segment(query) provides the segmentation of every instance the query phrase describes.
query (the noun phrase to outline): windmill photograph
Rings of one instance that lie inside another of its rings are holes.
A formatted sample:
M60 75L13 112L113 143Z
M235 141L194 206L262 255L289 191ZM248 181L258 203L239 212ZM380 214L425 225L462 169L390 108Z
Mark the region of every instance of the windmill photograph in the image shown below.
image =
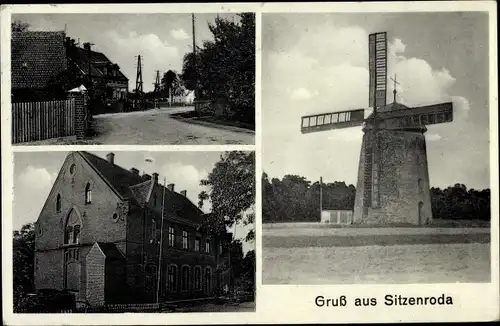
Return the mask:
M262 158L263 284L423 283L490 282L490 224L488 18L488 13L437 13L350 14L263 14L262 112L263 130Z

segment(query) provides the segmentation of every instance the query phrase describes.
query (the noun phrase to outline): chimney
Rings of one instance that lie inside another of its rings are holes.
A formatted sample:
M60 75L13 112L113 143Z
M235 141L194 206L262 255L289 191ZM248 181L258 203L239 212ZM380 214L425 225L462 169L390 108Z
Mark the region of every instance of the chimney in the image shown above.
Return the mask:
M187 191L186 190L182 190L181 192L180 190L180 194L184 196L185 198L187 195Z
M130 171L136 175L139 175L139 170L135 168L131 168Z
M113 153L108 153L106 156L107 160L109 163L114 165L114 158L115 154Z
M158 173L153 173L152 176L155 184L159 183L158 182L158 175L159 177Z
M143 181L146 181L151 179L151 176L149 174L143 173L142 178Z
M169 190L173 192L174 190L175 184L168 184L167 187Z

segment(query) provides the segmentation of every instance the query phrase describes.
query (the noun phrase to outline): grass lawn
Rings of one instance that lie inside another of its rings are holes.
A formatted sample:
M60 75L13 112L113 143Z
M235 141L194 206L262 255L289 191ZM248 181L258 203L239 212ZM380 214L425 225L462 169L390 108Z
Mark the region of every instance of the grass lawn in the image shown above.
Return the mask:
M262 280L264 284L334 284L431 283L480 282L490 282L490 243L456 243L454 244L425 244L407 245L344 247L313 247L291 248L276 248L263 246Z
M490 228L482 224L467 223L460 227L445 222L433 227L405 227L401 226L383 227L334 227L318 223L278 223L276 224L263 224L262 237L263 256L262 279L264 284L341 284L418 283L490 282Z

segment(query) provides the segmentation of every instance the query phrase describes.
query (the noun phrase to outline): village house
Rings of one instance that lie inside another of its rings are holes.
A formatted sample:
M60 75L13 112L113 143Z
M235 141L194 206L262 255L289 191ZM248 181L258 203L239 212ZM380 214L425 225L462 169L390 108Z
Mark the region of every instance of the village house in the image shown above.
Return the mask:
M13 102L49 101L56 99L64 99L68 90L79 86L83 83L88 83L89 67L93 87L92 88L93 96L92 108L93 114L105 112L120 112L124 110L128 92L128 79L120 70L119 66L111 61L102 53L90 50L88 43L82 48L77 44L62 31L55 32L49 31L25 31L12 33L11 55L12 89Z
M119 66L108 59L108 57L102 53L91 50L89 44L85 43L82 48L77 44L71 43L69 39L67 42L67 53L68 63L73 71L80 75L82 79L86 80L90 72L93 88L93 96L94 101L92 107L93 114L112 112L120 112L124 111L128 94L128 79L121 71Z
M52 87L56 81L58 76L67 70L67 61L64 43L65 36L64 32L24 31L26 32L13 32L11 43L11 78L12 98L13 102L22 102L52 100L56 96L55 91Z
M174 184L169 184L166 188L158 182L158 174L140 174L136 168L125 169L115 164L115 154L109 153L105 159L86 152L73 152L67 155L35 225L35 290L65 290L75 294L76 301L93 306L114 303L139 303L156 302L158 267L160 252L160 243L163 242L160 277L160 300L164 301L210 297L226 288L230 282L230 272L228 244L231 240L231 233L216 234L206 228L204 223L205 214L186 197L186 191L176 192ZM163 202L164 206L163 237L161 232L161 215Z

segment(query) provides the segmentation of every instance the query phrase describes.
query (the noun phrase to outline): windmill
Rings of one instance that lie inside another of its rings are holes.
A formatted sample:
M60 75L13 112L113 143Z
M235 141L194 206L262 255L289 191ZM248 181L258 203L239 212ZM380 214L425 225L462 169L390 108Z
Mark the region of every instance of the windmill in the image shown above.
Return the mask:
M366 119L364 109L340 111L305 116L301 117L301 133L306 133L359 126L363 126L363 136L359 163L353 223L362 224L394 224L399 223L419 225L426 224L432 221L425 135L427 125L449 122L453 121L453 106L451 102L411 108L396 102L396 87L398 83L395 75L394 82L394 101L390 104L386 104L387 88L387 32L369 34L369 105L374 111Z

